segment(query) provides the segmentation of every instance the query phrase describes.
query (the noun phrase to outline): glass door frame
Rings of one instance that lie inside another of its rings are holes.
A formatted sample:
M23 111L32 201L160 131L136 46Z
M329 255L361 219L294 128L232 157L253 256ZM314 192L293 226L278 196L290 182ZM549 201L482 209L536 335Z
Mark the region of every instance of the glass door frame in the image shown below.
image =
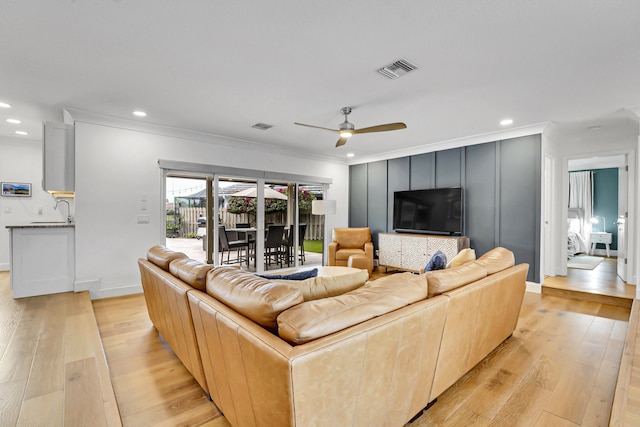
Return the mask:
M266 182L282 182L294 184L295 204L294 227L298 228L299 220L299 210L298 189L301 184L314 185L323 185L323 196L326 197L328 188L334 181L330 178L309 176L238 168L216 165L210 165L159 159L158 163L161 173L161 184L162 200L165 201L166 187L166 177L173 176L204 178L207 182L207 212L209 220L207 222L207 251L206 260L212 262L214 266L218 266L218 219L217 212L219 212L219 184L220 178L234 178L251 180L255 179L257 187L256 238L255 254L256 258L256 273L260 274L264 272L264 250L265 216L264 186ZM323 264L326 258L327 244L327 232L325 224L323 255ZM162 230L166 230L166 215L162 215ZM294 234L294 244L298 245L298 233ZM294 266L300 265L296 255ZM162 237L166 243L166 233L162 233ZM209 194L214 194L210 202Z

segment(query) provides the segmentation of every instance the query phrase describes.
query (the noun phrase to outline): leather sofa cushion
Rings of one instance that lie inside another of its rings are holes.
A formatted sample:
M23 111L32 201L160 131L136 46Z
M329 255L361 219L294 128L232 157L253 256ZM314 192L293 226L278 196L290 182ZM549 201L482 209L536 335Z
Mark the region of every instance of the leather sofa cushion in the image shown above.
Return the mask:
M353 255L365 255L365 251L363 249L349 248L342 248L337 251L335 256L337 261L338 260L348 261L349 257Z
M169 265L169 270L171 274L197 289L204 292L206 289L206 276L209 270L213 269L213 265L205 264L195 260L187 258L180 258L172 261Z
M415 275L411 273L400 273L370 282L357 289L338 296L309 301L291 308L280 314L277 319L280 337L293 345L302 344L344 329L426 298L427 294L427 284L423 276Z
M343 294L350 291L361 287L369 278L367 270L363 270L357 269L357 271L352 271L348 274L328 276L321 276L309 278L301 281L289 280L274 280L274 282L288 284L292 285L299 289L302 293L305 301L310 301L318 299L331 297Z
M425 273L426 279L428 283L429 294L429 298L439 295L443 293L457 288L478 280L487 276L487 272L483 265L477 263L477 261L472 261L459 266L446 269L432 271Z
M270 331L276 333L277 329L276 317L283 311L304 301L302 292L292 285L273 282L250 273L231 267L219 267L208 271L206 285L206 293Z
M149 249L147 256L147 260L166 271L169 271L169 266L172 261L178 259L187 258L187 255L181 252L176 252L169 249L165 246L161 245L156 245Z
M333 228L333 241L338 242L339 246L339 249L363 249L365 243L371 241L371 233L369 227L362 227L358 228Z
M515 265L515 258L513 252L503 247L496 247L478 258L475 262L483 266L487 270L487 274L491 275L495 273L506 269Z

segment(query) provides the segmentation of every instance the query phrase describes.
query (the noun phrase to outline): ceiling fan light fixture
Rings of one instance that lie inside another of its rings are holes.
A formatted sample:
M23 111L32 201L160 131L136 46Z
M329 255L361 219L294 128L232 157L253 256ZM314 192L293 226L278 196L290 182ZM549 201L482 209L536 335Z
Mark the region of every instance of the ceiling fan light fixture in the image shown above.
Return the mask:
M356 129L354 124L350 123L348 120L348 115L352 112L352 107L342 107L341 112L345 117L344 121L339 125L338 129L334 129L317 126L294 122L297 125L320 129L338 133L340 137L336 143L335 147L340 147L346 144L348 138L356 134L359 134L375 132L382 132L403 129L407 128L406 124L399 122L379 125Z

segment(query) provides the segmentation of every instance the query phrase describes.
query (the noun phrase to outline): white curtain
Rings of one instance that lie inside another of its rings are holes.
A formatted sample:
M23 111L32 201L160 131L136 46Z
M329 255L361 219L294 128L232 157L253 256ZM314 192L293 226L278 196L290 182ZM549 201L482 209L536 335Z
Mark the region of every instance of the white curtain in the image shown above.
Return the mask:
M583 220L580 225L580 233L586 242L589 249L590 245L591 221L593 213L593 172L589 171L584 171L580 172L569 172L569 208L581 208L584 213Z

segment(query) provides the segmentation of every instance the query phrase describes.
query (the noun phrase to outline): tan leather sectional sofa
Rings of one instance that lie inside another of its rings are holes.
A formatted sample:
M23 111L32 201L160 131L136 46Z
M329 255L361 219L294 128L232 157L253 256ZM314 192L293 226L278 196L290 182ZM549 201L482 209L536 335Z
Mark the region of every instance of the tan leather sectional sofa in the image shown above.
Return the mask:
M528 264L514 265L513 253L498 247L476 260L457 267L424 274L400 273L381 278L341 294L325 298L320 295L306 301L297 284L271 281L230 267L211 268L162 247L154 247L139 263L150 318L160 333L231 424L239 426L401 426L417 414L507 338L515 329L524 293Z

